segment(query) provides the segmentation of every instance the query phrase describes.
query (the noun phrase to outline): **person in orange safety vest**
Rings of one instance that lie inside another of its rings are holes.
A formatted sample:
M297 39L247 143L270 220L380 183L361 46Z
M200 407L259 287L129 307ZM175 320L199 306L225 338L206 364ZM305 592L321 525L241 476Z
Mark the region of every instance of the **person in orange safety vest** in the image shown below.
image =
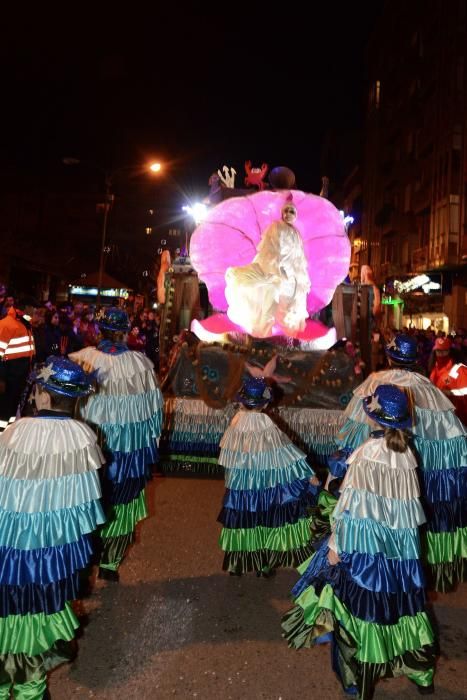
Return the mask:
M448 338L438 338L435 343L434 350L436 357L436 361L430 376L430 381L445 393L454 405L456 409L456 413L462 422L467 426L467 366L459 362L456 363L451 354L451 340Z
M13 307L9 309L7 315L0 322L0 377L4 385L4 390L0 395L0 433L15 420L18 404L26 383L28 375L32 367L32 359L35 353L34 342L28 312L32 313L35 305L31 301L23 304L24 312Z

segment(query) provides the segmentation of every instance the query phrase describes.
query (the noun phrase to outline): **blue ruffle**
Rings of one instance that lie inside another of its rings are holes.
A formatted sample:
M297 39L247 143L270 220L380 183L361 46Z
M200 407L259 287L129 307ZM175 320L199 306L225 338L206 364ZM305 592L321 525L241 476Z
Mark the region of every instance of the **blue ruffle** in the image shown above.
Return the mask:
M327 460L327 464L329 471L333 477L339 479L343 478L347 471L348 466L346 461L353 450L347 447L339 450L330 455Z
M165 453L193 455L200 456L209 456L218 457L220 450L219 441L214 442L196 441L179 442L172 439L168 441L160 444L160 451Z
M75 572L86 567L89 563L93 552L91 536L86 534L76 542L60 546L26 551L7 547L0 547L0 585L23 586L30 583L41 584L53 583L71 576Z
M116 451L129 453L152 445L160 435L161 431L162 415L161 410L146 420L134 423L120 424L102 424L94 426L99 434L103 442L103 449L114 452ZM125 401L125 396L120 398Z
M382 554L372 555L355 553L351 554L344 553L340 554L340 566L345 568L348 576L360 587L375 592L396 593L400 591L410 592L414 590L424 588L426 583L421 561L417 559L411 560L388 559ZM313 579L327 562L327 538L312 558L306 570L292 591L293 597L298 597L306 588L310 586Z
M274 487L265 489L260 491L254 490L236 490L226 489L224 496L223 503L224 508L228 508L240 511L248 511L252 512L261 511L266 511L273 506L277 506L292 502L304 497L305 493L308 501L313 504L320 487L311 485L308 479L298 479L289 484L279 484Z
M53 583L41 584L29 584L21 586L14 586L4 585L0 586L0 617L6 617L10 615L21 615L41 613L48 615L64 610L66 602L78 598L80 590L79 572L77 571L68 577Z
M24 550L33 550L58 546L78 541L83 535L93 532L101 524L105 523L105 517L100 502L94 501L74 507L46 513L15 513L0 510L0 547L9 547Z
M121 483L129 479L144 477L151 471L149 467L159 461L159 453L156 442L154 440L151 445L132 452L122 452L116 451L112 453L106 452L105 454L107 465L104 471L105 478L115 483Z
M234 490L262 490L274 487L280 484L290 484L298 479L302 479L313 476L313 471L305 460L298 460L296 463L280 469L257 470L240 468L240 469L231 468L225 470L225 483L227 488Z
M115 484L109 481L104 482L103 492L104 500L107 503L118 505L125 504L135 500L144 489L146 485L152 476L151 470L147 466L147 474L142 477L128 479L121 483Z
M420 478L425 499L429 503L435 503L439 501L452 501L459 499L467 498L467 467L439 470L424 471L420 473Z
M339 564L331 567L327 562L319 572L316 577L312 579L311 584L318 595L326 584L330 584L336 596L347 608L352 615L358 619L379 624L396 624L402 616L413 616L425 610L426 598L424 588L414 589L408 593L401 590L394 593L380 592L375 592L359 586L349 575L346 569Z
M226 508L222 508L218 520L225 527L231 529L244 528L246 529L261 526L271 528L281 527L287 524L297 523L299 519L308 517L308 508L306 502L302 501L296 501L278 506L272 506L268 511L238 511Z
M467 498L450 501L439 502L425 506L425 511L428 519L427 526L428 530L434 532L455 532L457 529L467 527Z
M380 523L367 519L354 519L344 515L335 521L335 535L339 552L375 554L382 553L388 558L407 559L418 559L420 555L420 545L418 528L409 528L394 530L387 527Z

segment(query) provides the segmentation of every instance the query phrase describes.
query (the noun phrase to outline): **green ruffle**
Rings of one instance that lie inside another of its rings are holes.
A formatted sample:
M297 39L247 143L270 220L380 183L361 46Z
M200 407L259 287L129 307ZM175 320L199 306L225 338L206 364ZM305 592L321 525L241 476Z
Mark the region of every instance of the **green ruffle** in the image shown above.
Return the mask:
M165 455L161 455L158 467L163 473L174 473L188 475L207 475L222 478L224 477L224 468L218 464L217 458L213 458L200 456L180 455Z
M102 541L102 551L99 565L102 568L108 569L116 571L124 557L128 548L133 542L135 538L134 531L125 535L112 538L104 538Z
M284 616L282 623L283 635L288 641L290 646L297 648L312 647L316 638L327 633L333 633L336 644L335 649L335 659L343 685L347 688L353 686L358 687L360 700L370 700L373 696L374 687L379 678L407 676L411 680L421 686L429 686L433 680L434 670L437 651L434 644L427 644L417 649L406 651L383 663L365 662L357 660L357 642L339 622L330 610L322 609L313 627L306 624L304 617L304 611L300 606L296 606Z
M315 639L330 630L322 630L326 616L322 616L323 610L329 610L355 641L357 646L356 657L360 662L377 663L385 663L410 650L415 650L434 643L434 636L432 628L426 613L418 613L414 616L402 616L397 623L392 625L385 625L364 621L352 616L344 605L334 594L332 587L327 583L318 597L312 585L296 599L296 605L303 609L304 615L304 622L311 632L310 640ZM308 645L302 643L297 646Z
M126 504L121 504L113 506L107 515L107 523L101 531L101 539L112 538L132 533L137 523L148 516L145 494L144 489L136 499Z
M262 550L269 550L282 552L300 548L310 543L311 534L310 527L310 519L302 518L296 523L274 528L260 526L253 528L241 528L237 529L223 528L221 532L219 543L222 550L228 552L252 552Z
M4 654L0 655L0 685L13 684L22 684L41 680L45 674L63 663L71 661L76 655L76 645L74 640L70 641L59 640L42 654L31 656L24 654Z
M433 589L439 592L447 593L454 590L459 582L467 581L467 558L456 557L453 561L430 565L430 576Z
M267 550L263 550L251 552L227 552L224 557L223 566L223 570L237 574L241 574L253 571L259 571L267 569L275 569L281 567L290 567L295 568L305 561L310 561L310 556L314 551L311 543L300 548L283 552Z
M75 630L79 627L79 623L68 602L62 611L47 616L43 613L20 615L11 615L0 619L0 654L25 654L31 656L42 654L51 648L57 640L70 641L74 636Z
M460 528L453 532L439 532L437 533L429 531L426 533L427 543L427 560L429 564L436 564L452 562L460 558L467 558L467 527Z

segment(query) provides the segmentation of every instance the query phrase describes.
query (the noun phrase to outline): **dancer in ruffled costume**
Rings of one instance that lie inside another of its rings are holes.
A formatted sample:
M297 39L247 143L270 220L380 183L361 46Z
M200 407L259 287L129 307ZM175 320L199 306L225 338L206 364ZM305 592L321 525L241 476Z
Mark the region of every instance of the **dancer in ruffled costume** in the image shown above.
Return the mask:
M71 417L78 397L88 395L92 390L92 380L78 365L64 358L48 357L45 368L36 375L36 403L39 410L37 417L17 420L0 437L0 699L8 699L11 691L17 700L38 700L49 697L47 689L47 672L74 656L73 639L79 624L69 602L79 596L79 572L90 564L92 532L105 521L100 503L101 489L97 471L104 460L97 443L97 437L89 427Z
M363 398L374 392L378 385L391 382L407 392L414 406L413 448L421 470L421 484L427 521L425 556L430 568L435 589L441 591L448 591L467 576L467 431L454 412L454 406L441 390L432 385L429 379L413 371L417 361L417 346L415 338L400 333L385 349L392 368L373 373L354 391L354 395L345 412L347 419L336 439L343 447L355 448L368 438L374 424L364 411Z
M381 385L363 402L364 410L374 423L386 428L375 432L348 459L349 467L342 485L342 494L333 515L333 532L302 570L302 577L293 589L295 607L284 616L282 626L290 647L300 648L327 641L332 641L332 665L347 692L366 700L372 697L374 687L379 678L405 675L416 684L421 695L434 692L433 680L435 657L434 633L425 610L424 578L420 557L419 527L425 522L417 474L417 460L408 445L410 438L406 431L412 420L409 403L405 394L393 385Z
M104 338L97 348L89 347L69 356L87 370L96 372L98 391L79 407L83 419L95 428L100 437L107 461L104 483L104 499L107 517L107 524L100 533L103 546L98 577L118 582L118 569L129 546L133 542L135 525L147 516L145 486L152 474L152 465L158 461L158 440L161 433L163 400L152 362L143 353L127 350L126 337L130 326L127 313L122 309L110 307L98 323Z
M293 225L297 217L297 210L291 199L282 208L280 221L273 222L264 232L257 249L257 254L249 265L228 268L225 275L226 283L225 295L229 306L228 311L229 318L255 337L267 337L271 335L275 325L288 335L294 336L305 328L305 323L308 317L307 304L307 295L311 287L303 243L300 233Z
M267 577L278 567L297 566L309 557L312 551L310 543L311 535L308 510L316 495L319 483L313 471L306 461L305 456L262 410L273 399L269 384L274 380L275 356L262 371L250 366L252 374L267 376L251 376L245 381L237 399L244 407L235 416L221 439L219 463L225 468L225 481L226 489L221 512L218 519L223 525L219 544L225 553L223 569L235 576L255 570L257 575Z

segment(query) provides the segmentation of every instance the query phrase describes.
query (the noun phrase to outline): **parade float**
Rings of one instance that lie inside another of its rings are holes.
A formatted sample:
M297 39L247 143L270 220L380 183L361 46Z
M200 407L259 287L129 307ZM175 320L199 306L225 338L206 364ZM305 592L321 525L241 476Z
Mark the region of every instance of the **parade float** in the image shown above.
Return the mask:
M357 344L339 340L349 331L347 337L369 334L366 297L362 309L360 288L349 296L343 282L349 271L350 245L343 216L325 196L306 193L294 188L295 177L288 168L275 168L270 175L271 190L264 183L265 167L253 169L247 162L245 184L254 183L255 190L235 190L232 178L219 171L216 181L215 204L209 207L191 237L189 252L190 279L194 270L208 291L211 313L202 319L195 308L189 328L180 328L169 354L163 384L165 396L165 424L160 447L162 471L214 475L222 473L217 464L219 440L238 408L234 401L248 365L261 371L275 356L276 372L282 388L280 399L268 409L276 422L305 451L315 466L324 464L327 456L336 449L335 437L343 421L342 412L362 378L362 361ZM167 271L166 317L178 316L173 306L180 295L176 288L185 284L172 270ZM337 325L330 314L331 304L337 320ZM166 341L171 337L164 331Z

